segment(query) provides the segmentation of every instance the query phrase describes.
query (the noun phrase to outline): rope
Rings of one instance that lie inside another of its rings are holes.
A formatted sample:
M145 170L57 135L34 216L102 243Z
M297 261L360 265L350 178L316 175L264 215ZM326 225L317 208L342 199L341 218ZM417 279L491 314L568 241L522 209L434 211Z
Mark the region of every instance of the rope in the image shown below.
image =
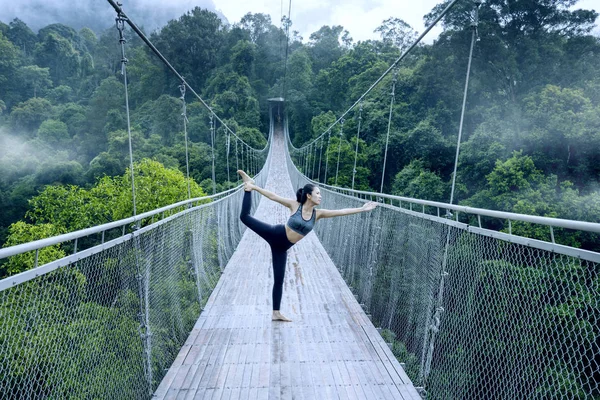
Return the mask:
M182 82L202 104L226 130L246 144L243 140L236 135L228 126L212 109L202 98L187 82L183 77L166 59L158 50L154 45L137 26L136 24L131 21L123 11L120 4L119 4L114 0L107 0L108 2L132 29L150 48L171 71L177 76L178 80ZM264 149L255 149L258 151L265 151L268 147L268 142Z
M334 122L320 135L312 141L315 141L326 133L338 123L353 109L364 99L366 95L372 91L374 87L386 77L394 67L408 55L420 42L433 27L442 19L459 0L452 0L440 14L425 30L405 52L376 80L352 105Z
M391 122L393 111L393 107L395 96L395 87L397 79L397 71L395 69L392 83L392 87L389 112L388 123L386 138L383 167L382 174L380 193L383 193L383 188L385 176L385 173L387 158L388 147L390 130L391 126Z
M214 149L215 133L215 123L213 118L213 114L210 114L210 123L211 137L212 159L212 177L213 195L216 194L216 184L215 163L215 153Z
M238 149L238 141L236 137L235 143L235 147L236 165L236 171L240 169L239 166ZM237 178L236 181L238 180Z
M358 126L356 140L355 155L353 171L352 180L352 190L354 190L356 170L357 161L358 149L359 137L362 119L363 102L360 103L358 122Z
M338 154L336 172L335 185L337 186L338 179L339 165L340 163L341 147L343 136L343 131L344 121L342 118L340 125L341 125L340 130L339 143L338 150Z
M443 258L441 268L438 292L436 302L436 309L433 318L433 322L429 327L429 347L427 350L427 355L423 372L424 381L426 382L431 371L431 366L435 345L436 338L440 325L441 315L444 311L444 296L445 280L448 275L448 254L450 246L450 230L447 230ZM466 79L462 106L457 148L455 159L451 197L450 204L452 204L457 166L458 157L463 124L471 65L474 44L477 32L479 6L481 5L481 1L474 1L475 7L473 21L471 25L472 31L472 38L470 48ZM448 210L447 217L451 217L451 214Z
M116 19L116 23L119 34L119 42L121 46L121 51L122 55L121 62L121 74L123 75L125 92L126 113L129 150L130 166L131 176L132 192L133 216L136 216L136 197L135 193L134 170L133 162L132 143L130 116L130 112L128 94L127 69L126 66L128 61L125 55L125 46L126 40L124 37L124 24L127 19L122 13L118 13Z
M311 177L314 181L314 172L315 172L316 156L317 150L316 143L313 147L314 151L313 162L311 173Z
M187 187L188 195L188 199L191 199L190 179L189 170L189 160L188 145L187 124L188 122L185 97L186 88L183 84L179 86L180 90L183 109L182 113L183 119L184 132L185 144L186 166Z
M324 183L327 183L328 162L328 154L327 154L330 142L331 136L331 130L329 130L328 133L328 141L326 149L326 163L325 170Z
M477 33L478 15L478 9L480 4L476 4L475 15L474 21L471 26L472 30L472 35L469 55L463 99L461 113L457 143L457 147L456 151L452 182L451 190L451 194L449 203L452 204L454 195L456 179L457 169L458 160L463 127L464 117L466 106L466 102L468 90L474 45Z
M230 179L230 167L229 163L230 143L230 136L229 132L227 132L226 143L226 149L227 169L227 179L228 183L231 182Z
M321 143L319 157L319 168L318 172L317 181L320 182L320 174L322 162L322 156L323 144L324 140L325 139L321 138Z
M287 66L289 50L289 28L291 24L291 0L289 0L288 14L286 24L285 22L286 40L285 56L284 69L284 75L282 92L281 96L286 100L287 92Z

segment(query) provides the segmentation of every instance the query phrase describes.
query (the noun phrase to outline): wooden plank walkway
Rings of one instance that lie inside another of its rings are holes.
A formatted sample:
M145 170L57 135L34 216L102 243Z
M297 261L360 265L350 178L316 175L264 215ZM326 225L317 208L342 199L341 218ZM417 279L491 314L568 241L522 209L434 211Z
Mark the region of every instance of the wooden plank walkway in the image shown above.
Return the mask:
M289 250L281 310L293 323L271 322L271 291L273 279L270 250L266 242L253 232L247 229L193 330L152 398L159 399L320 399L421 399L406 374L355 299L313 231ZM287 197L294 197L284 157L283 136L279 131L275 138L267 189ZM269 223L284 223L290 214L283 206L264 198L254 216Z

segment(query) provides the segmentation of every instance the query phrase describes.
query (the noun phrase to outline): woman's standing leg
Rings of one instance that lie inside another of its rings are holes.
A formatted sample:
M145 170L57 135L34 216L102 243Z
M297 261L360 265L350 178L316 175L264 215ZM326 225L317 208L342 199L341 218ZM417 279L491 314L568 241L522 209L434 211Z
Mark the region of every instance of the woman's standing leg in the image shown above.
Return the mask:
M281 302L285 272L286 263L287 257L287 252L275 249L272 248L273 269L274 279L274 283L272 292L273 302L273 311L279 311Z

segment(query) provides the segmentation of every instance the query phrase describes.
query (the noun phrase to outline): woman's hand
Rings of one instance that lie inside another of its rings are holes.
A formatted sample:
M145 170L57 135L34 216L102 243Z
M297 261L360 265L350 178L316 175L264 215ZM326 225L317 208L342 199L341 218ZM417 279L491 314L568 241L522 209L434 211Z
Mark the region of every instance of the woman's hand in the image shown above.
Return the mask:
M369 211L374 209L377 205L377 203L372 201L371 202L365 203L361 208L362 211Z

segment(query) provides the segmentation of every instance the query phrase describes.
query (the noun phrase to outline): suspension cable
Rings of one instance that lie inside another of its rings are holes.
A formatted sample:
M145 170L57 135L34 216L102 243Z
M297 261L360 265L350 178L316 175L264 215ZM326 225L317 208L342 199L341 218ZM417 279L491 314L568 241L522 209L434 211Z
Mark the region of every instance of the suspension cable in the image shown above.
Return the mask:
M215 122L213 118L213 114L210 114L210 125L212 156L212 177L213 195L216 194L216 184L215 163L215 152L214 148L215 136Z
M448 202L452 205L454 196L456 179L458 161L461 141L466 104L471 68L474 46L477 34L478 16L478 10L481 2L475 2L476 6L474 19L471 25L472 30L471 41L465 84L463 98L457 143L451 190L450 201Z
M281 97L285 100L287 95L287 66L289 50L289 30L291 23L291 0L289 0L288 14L287 19L285 26L286 30L286 45L285 52L284 71L284 75L282 93Z
M391 121L393 112L393 106L395 98L395 89L397 78L397 69L395 68L393 77L391 94L389 114L385 148L382 175L380 193L383 193L383 188L385 177L385 173L387 158L389 138L391 125Z
M319 155L319 167L318 172L317 181L320 182L320 174L322 162L322 154L324 138L321 138L321 143Z
M358 149L359 137L362 119L363 104L362 100L359 107L358 126L356 140L355 154L353 170L352 181L352 190L354 190L356 170L357 161Z
M424 382L427 382L431 369L436 338L440 328L443 310L444 301L445 281L448 274L447 268L450 243L450 229L447 229L445 244L440 274L438 291L435 310L428 328L429 340L422 376L423 375ZM458 145L460 145L464 113L466 104L466 98L468 87L474 42L477 34L478 16L479 8L482 2L478 0L474 0L475 7L473 20L471 24L472 32L472 38L469 57L461 115L461 119L458 138ZM456 174L459 146L457 146L456 156L454 169L453 184L450 204L452 204L452 199ZM447 209L447 217L451 218L451 213Z
M328 130L328 140L326 149L325 153L326 162L324 179L324 183L327 183L328 162L328 152L331 136L331 130Z
M154 45L137 26L136 24L131 21L123 11L121 5L114 0L107 0L108 2L132 29L150 48L171 71L177 76L178 80L182 82L201 103L214 117L224 128L241 141L245 143L242 139L237 136L229 127L213 110L191 86L187 82L183 77L168 61L158 50ZM263 149L255 149L258 151L265 151L268 147L268 142Z
M459 0L452 0L446 7L415 41L400 57L393 62L390 66L350 107L334 122L320 135L316 138L313 141L326 134L331 128L337 124L353 109L364 99L366 95L372 91L374 87L382 81L392 70L402 60L412 51L429 32L450 10Z
M313 158L313 163L311 171L311 179L315 180L314 179L314 174L315 170L316 158L317 149L316 142L314 146L313 145L314 154L313 156L311 151L312 160Z
M189 159L188 146L187 123L189 122L187 116L187 108L185 98L186 91L186 87L183 83L178 87L180 88L181 96L183 111L182 111L184 131L185 144L186 166L187 189L188 193L188 199L191 199L190 179L189 168Z
M339 166L340 162L341 148L343 136L343 132L344 122L345 122L342 118L340 125L339 143L338 150L338 154L336 171L335 184L337 187L338 178Z
M238 140L239 139L235 138L235 148L236 166L236 172L240 169L239 166L238 149ZM236 179L236 183L238 181L239 179Z
M128 61L125 55L125 46L126 40L124 37L124 25L128 18L122 13L118 11L116 19L116 24L119 34L119 42L121 46L121 52L122 56L121 61L121 74L123 75L125 92L126 113L129 149L130 167L131 174L132 194L133 212L133 216L136 216L136 199L135 190L134 171L132 147L132 140L129 103L128 93L127 68L126 68Z
M227 180L229 186L230 178L230 167L229 163L230 143L230 134L231 133L227 132L226 141L226 150L227 170Z

